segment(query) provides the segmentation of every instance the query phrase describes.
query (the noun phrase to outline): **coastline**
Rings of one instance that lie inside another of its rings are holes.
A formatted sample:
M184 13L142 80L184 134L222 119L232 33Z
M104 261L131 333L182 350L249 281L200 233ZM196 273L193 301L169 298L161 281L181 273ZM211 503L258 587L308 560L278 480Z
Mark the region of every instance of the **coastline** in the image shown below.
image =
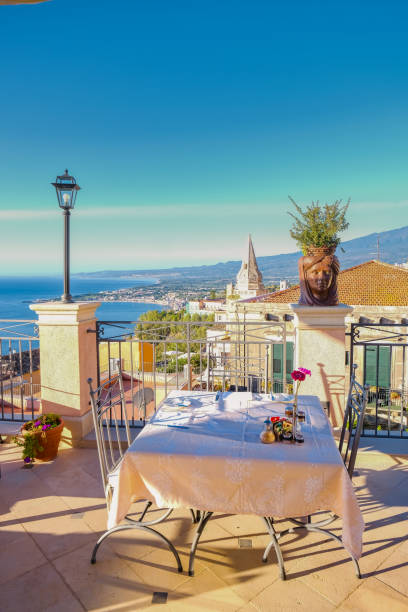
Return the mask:
M86 299L85 300L86 296L77 295L79 296L73 296L74 301L98 302L105 303L133 303L156 304L164 306L168 305L167 301L161 300L154 300L153 298L149 298L147 302L144 298L136 299L114 299L98 298ZM56 301L61 301L58 299L39 299L35 300L25 300L21 303L44 303Z

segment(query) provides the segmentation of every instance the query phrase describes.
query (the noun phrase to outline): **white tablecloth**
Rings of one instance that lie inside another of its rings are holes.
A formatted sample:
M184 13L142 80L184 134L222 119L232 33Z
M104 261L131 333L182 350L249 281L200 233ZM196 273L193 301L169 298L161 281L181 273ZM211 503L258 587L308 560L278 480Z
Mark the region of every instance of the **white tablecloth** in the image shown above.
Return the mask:
M299 407L306 411L306 422L301 424L305 440L304 444L276 443L266 445L261 443L259 437L266 416L284 415L284 404L271 401L268 396L248 393L223 393L217 402L215 392L172 391L152 420L132 443L121 463L109 513L108 528L116 526L127 514L133 501L145 498L154 501L159 507L190 508L234 514L251 514L278 518L304 516L322 510L331 510L343 519L342 539L345 548L357 558L361 557L362 539L364 524L349 476L344 466L333 437L330 425L317 397L313 396L300 396ZM192 405L178 409L178 405L184 397Z

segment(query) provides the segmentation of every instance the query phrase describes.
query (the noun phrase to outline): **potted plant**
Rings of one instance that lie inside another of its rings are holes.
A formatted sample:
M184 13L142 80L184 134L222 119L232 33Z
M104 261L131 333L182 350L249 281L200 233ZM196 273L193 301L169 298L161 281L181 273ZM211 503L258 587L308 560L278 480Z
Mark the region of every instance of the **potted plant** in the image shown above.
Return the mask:
M291 197L290 199L298 212L298 216L290 212L290 216L295 220L290 233L291 237L295 239L303 254L298 263L300 284L300 295L299 304L310 306L338 306L337 278L340 268L340 264L334 253L340 241L339 234L350 226L346 219L346 214L349 204L349 200L345 205L341 205L341 200L337 200L332 204L319 205L319 202L314 202L303 211Z
M348 228L349 224L346 220L346 213L349 206L350 200L344 205L341 205L341 200L337 200L332 204L326 204L320 207L319 202L312 202L304 211L291 197L288 197L298 212L298 217L291 212L287 213L294 219L294 223L290 232L291 237L295 240L305 256L322 252L333 254L340 242L339 234Z
M28 421L21 427L20 434L12 439L17 445L22 447L22 457L27 467L31 467L35 459L43 461L50 461L56 457L61 436L64 425L62 418L58 415L53 413L48 413L40 416L34 420Z

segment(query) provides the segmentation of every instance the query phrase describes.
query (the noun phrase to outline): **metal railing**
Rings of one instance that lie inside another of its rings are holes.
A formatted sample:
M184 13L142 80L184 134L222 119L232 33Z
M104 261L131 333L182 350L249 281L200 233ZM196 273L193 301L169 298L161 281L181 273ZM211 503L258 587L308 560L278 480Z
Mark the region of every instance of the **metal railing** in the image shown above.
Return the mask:
M39 340L36 334L36 321L30 320L17 320L1 319L0 324L0 420L7 421L23 421L32 419L39 413L41 388L40 381L40 357Z
M369 386L367 405L365 415L362 435L367 436L408 438L408 362L407 358L408 336L408 325L405 321L400 323L381 322L375 323L351 323L350 340L350 362L359 364L357 374L360 384L365 384Z
M190 390L251 391L255 392L286 391L286 323L271 321L237 321L231 322L197 321L98 321L96 330L98 349L98 386L120 370L124 380L126 403L126 416L131 426L142 426L156 410L161 401L173 390L179 389ZM273 344L281 344L283 348L283 367L278 377L274 375L273 360Z

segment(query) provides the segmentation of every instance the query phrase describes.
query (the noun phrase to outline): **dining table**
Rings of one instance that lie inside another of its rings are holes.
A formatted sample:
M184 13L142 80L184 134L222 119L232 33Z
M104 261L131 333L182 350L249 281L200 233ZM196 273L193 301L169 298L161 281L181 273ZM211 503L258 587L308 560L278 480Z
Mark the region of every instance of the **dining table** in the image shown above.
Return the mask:
M278 441L264 445L259 438L267 418L284 416L288 400L284 394L268 394L245 392L218 392L173 390L164 399L153 416L127 450L120 464L108 516L108 528L115 527L124 519L134 501L145 499L156 503L158 507L196 509L206 512L207 519L214 512L238 515L255 515L270 520L309 516L322 511L330 511L342 520L341 542L356 563L362 552L363 519L352 484L334 439L331 425L317 396L301 395L297 398L298 408L305 412L305 420L301 424L304 443ZM195 550L201 531L191 551L190 572L192 576ZM274 542L281 569L284 578L283 562Z

